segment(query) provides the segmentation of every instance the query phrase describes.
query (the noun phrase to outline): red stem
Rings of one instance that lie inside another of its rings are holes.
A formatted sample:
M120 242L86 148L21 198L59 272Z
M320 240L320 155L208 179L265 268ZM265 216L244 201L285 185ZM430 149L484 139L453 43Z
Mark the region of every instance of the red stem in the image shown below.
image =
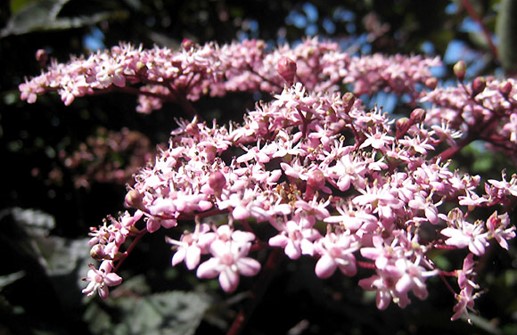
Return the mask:
M494 58L494 59L498 59L498 52L496 47L491 37L490 32L479 16L478 14L473 7L469 0L462 0L462 4L465 9L470 17L475 21L478 23L482 30L484 36L489 46L491 52Z
M273 277L274 272L279 267L283 250L277 248L273 248L268 257L259 279L256 282L252 292L252 296L246 309L241 309L237 315L226 335L236 335L241 334L255 309L265 293Z
M117 263L113 271L113 272L117 272L120 267L123 263L124 261L129 255L135 247L139 241L147 232L144 228L136 236L122 256Z

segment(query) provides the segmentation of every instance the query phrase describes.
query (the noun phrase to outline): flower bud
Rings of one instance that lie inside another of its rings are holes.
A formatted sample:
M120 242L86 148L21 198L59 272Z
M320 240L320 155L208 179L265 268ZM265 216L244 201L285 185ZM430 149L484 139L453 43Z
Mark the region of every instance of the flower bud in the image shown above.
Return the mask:
M188 51L192 49L195 43L192 40L185 38L182 41L181 46L184 50Z
M205 151L207 161L209 162L213 162L215 160L217 153L217 149L214 145L208 144L207 144L204 151Z
M343 104L345 109L345 113L348 113L351 109L356 99L356 98L353 93L349 92L348 92L344 94L342 100L343 100Z
M466 65L464 61L463 60L459 60L453 67L453 71L459 81L463 81L463 80L465 77L466 69Z
M317 169L313 171L312 171L307 180L307 187L312 189L313 190L318 190L322 189L325 185L326 180L324 175L322 171L318 169Z
M148 68L147 68L146 64L140 61L139 60L136 64L136 71L137 73L142 75L146 75L147 73Z
M226 184L226 179L224 175L220 171L216 171L209 176L208 183L210 187L214 192L216 196L221 194L222 191Z
M420 108L417 108L413 110L410 115L410 118L413 123L418 123L422 122L425 118L426 117L426 113L424 109Z
M504 98L508 99L513 87L512 83L508 81L501 83L499 87L499 91L503 96Z
M283 57L278 63L277 66L277 70L279 74L289 85L293 84L296 73L297 67L296 62L291 59L287 57Z
M90 251L90 256L94 259L99 260L103 260L104 258L105 260L106 254L104 250L104 246L99 244L97 244L93 246Z
M38 49L36 52L35 57L36 59L39 63L41 67L45 67L47 63L48 59L48 55L45 49Z
M124 202L125 207L130 208L136 208L138 209L142 207L142 205L143 195L135 189L132 189L126 194Z
M425 82L425 86L426 86L431 89L435 89L437 86L438 81L437 80L436 78L430 77L432 78L427 78Z
M401 117L403 118L399 118L396 122L396 136L398 139L402 137L407 131L411 125L413 123L406 117Z
M472 97L474 97L478 95L479 93L483 92L486 87L486 79L483 77L476 77L472 83Z

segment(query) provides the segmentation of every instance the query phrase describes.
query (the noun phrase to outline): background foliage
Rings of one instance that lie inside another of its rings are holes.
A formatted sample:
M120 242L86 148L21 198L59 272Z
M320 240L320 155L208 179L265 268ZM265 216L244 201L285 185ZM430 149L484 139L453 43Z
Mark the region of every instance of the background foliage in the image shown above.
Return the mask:
M98 0L13 0L0 2L0 146L4 175L0 197L0 252L3 262L0 272L0 334L223 334L247 296L247 290L231 297L219 291L215 283L197 280L191 273L169 267L169 249L162 243L164 236L160 232L147 236L124 266L126 282L107 301L84 299L80 292L88 260L86 238L89 226L97 226L106 215L121 210L125 187L123 183L89 181L87 187L77 187L77 181L87 167L81 166L70 167L63 158L77 151L85 141L107 141L110 132L127 128L135 131L137 143L152 152L157 145L166 142L174 123L175 107L167 105L160 111L147 116L134 113L135 98L119 94L84 98L65 108L56 96L39 97L37 104L29 105L19 101L17 87L27 76L39 74L40 66L34 56L38 49L45 49L51 57L65 62L71 54L79 55L126 41L152 48L154 44L176 48L185 37L197 42L216 41L221 43L248 38L260 38L272 45L288 42L295 43L305 36L335 39L352 53L419 53L442 56L445 66L439 73L443 81L452 80L452 64L463 58L468 64L468 76L514 74L516 64L515 17L516 0L427 1L396 0L342 1L316 1L256 0L252 1ZM517 330L517 257L514 244L509 255L491 255L485 266L484 286L489 290L478 302L480 313L473 325L448 321L453 298L440 282L432 284L433 293L425 302L416 302L404 310L393 307L381 313L353 280L333 277L325 282L315 278L310 261L287 262L275 276L246 329L247 334L503 334L514 334ZM461 168L490 177L504 168L511 170L507 159L472 145L462 152ZM196 108L223 122L241 117L244 106L253 106L253 97L242 94L216 100L196 102ZM396 102L390 96L382 95L371 100L392 109ZM129 156L108 156L104 158L129 165ZM245 280L241 286L250 288L254 284Z

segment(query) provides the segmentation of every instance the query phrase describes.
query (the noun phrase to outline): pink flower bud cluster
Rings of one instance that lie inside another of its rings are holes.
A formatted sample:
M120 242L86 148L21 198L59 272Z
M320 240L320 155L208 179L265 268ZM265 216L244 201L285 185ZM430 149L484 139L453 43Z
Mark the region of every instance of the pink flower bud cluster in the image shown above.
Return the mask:
M247 91L280 92L285 82L291 84L295 78L309 89L319 91L338 90L342 84L351 84L354 92L361 94L370 94L382 89L398 93L407 93L416 98L417 87L428 85L433 81L429 68L440 64L438 58L430 59L417 56L407 57L399 56L387 57L380 55L360 57L351 57L334 43L308 39L294 48L287 46L268 49L264 41L254 40L220 46L213 43L201 45L186 43L178 50L157 47L146 49L123 43L108 50L98 52L87 57L76 57L65 63L52 62L45 72L19 85L22 99L34 104L38 95L51 91L57 91L65 105L69 105L78 97L117 90L138 94L137 112L147 113L160 108L165 100L182 104L184 99L194 101L205 95L221 96L234 91ZM288 59L292 62L289 75L285 78L285 72L278 72L277 66Z
M210 44L199 46L187 42L179 52L158 48L144 50L125 45L62 65L54 63L47 72L21 85L22 97L31 103L46 90L59 90L66 104L78 96L119 87L136 86L142 112L158 108L164 100L183 101L194 100L203 95L223 95L230 91L262 90L273 94L270 102L260 102L244 115L243 122L223 125L198 120L184 121L172 132L168 147L158 153L153 163L139 170L124 202L130 209L117 218L109 217L102 226L91 230L92 257L101 261L101 269L88 272L86 293L107 296L107 287L121 283L116 270L142 235L166 228L175 236L166 240L173 247L172 266L183 264L200 278L217 278L224 292L237 290L240 276L256 276L262 268L256 250L271 248L282 249L288 259L314 258L315 275L323 279L334 275L357 276L359 266L372 272L359 280L360 288L375 292L377 308L385 310L391 303L406 307L413 297L424 300L428 295L427 280L432 277L454 277L457 282L453 320L469 313L480 290L474 269L476 259L484 255L493 241L505 250L516 233L507 213L515 207L517 192L517 175L485 182L483 191L481 177L450 169L448 158L465 143L465 133L483 136L484 127L504 131L500 144L505 146L514 137L511 122L500 123L496 120L512 120L515 104L513 82L479 81L474 87L440 88L428 94L420 86L435 87L436 81L428 70L439 61L419 57L381 56L350 57L335 44L306 40L295 48L281 47L268 52L264 42L250 41L221 46ZM354 92L362 95L386 90L431 102L440 108L427 111L417 107L408 117L394 121L378 108L368 109L351 93L339 93L342 84L350 84ZM433 262L432 252L436 250L462 250L465 259L456 271L446 271ZM194 221L195 226L180 233L179 229Z

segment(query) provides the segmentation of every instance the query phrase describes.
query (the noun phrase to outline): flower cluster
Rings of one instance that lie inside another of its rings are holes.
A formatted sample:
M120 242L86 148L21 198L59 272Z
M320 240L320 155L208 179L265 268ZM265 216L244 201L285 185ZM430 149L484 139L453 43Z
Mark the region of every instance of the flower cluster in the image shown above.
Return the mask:
M419 86L432 85L433 79L429 68L440 64L438 59L430 59L417 56L410 57L377 55L362 57L351 57L334 43L308 39L296 47L267 48L266 42L256 40L219 46L213 43L197 45L187 40L182 43L182 48L176 51L166 48L145 49L124 43L105 51L100 51L87 57L73 58L67 63L52 62L45 72L20 84L21 98L33 104L39 95L52 91L57 91L65 105L69 105L78 97L118 90L139 95L137 111L145 113L161 108L164 101L172 101L185 106L187 101L194 101L205 95L220 96L236 91L246 91L281 92L285 77L277 71L280 60L287 58L295 62L297 67L295 80L303 83L308 89L319 91L338 90L343 84L351 84L357 94L373 93L382 88L397 93L411 93ZM187 114L193 112L186 107Z
M182 121L171 134L169 145L157 154L154 163L142 168L135 176L135 182L126 195L125 204L129 209L118 218L110 217L102 226L91 230L92 256L102 262L100 270L92 269L88 276L87 295L97 290L103 298L107 295L107 287L120 283L116 270L142 235L167 228L173 233L190 222L196 223L178 237L166 239L173 247L172 266L183 264L200 278L217 278L223 290L230 293L237 288L240 276L255 276L261 269L256 250L267 248L282 250L289 259L313 257L316 277L327 278L338 272L346 276L357 276L359 266L372 272L358 282L363 289L376 292L378 309L385 309L392 302L402 307L408 306L413 296L424 300L428 295L427 280L432 277L456 277L458 284L453 320L467 314L478 294L474 266L477 257L483 256L493 240L505 250L516 233L507 213L514 208L517 191L517 176L488 181L482 184L481 177L450 169L450 149L458 150L478 127L492 117L486 113L496 108L471 96L475 103L448 107L459 115L466 128L447 116L417 108L407 117L394 121L379 108L368 109L351 93L339 93L340 85L350 83L355 93L368 94L383 89L439 104L436 91L427 94L421 87L435 88L436 82L428 69L438 61L415 57L393 56L350 57L334 44L308 40L294 48L283 47L267 52L264 42L250 41L223 46L211 44L200 46L184 43L183 49L169 54L164 49L138 50L123 46L63 65L54 64L50 71L21 85L22 96L29 101L35 101L35 95L51 88L63 90L62 79L73 71L88 88L73 92L88 94L93 90L140 83L138 94L151 93L147 98L160 99L161 93L177 101L194 99L203 94L222 95L231 90L267 90L273 94L271 101L262 101L245 114L242 122L223 125L198 120ZM459 249L465 256L462 267L453 272L439 268L431 256L432 250ZM503 113L513 119L514 92L510 89L506 95L499 93L507 102ZM99 75L105 61L113 65L107 77ZM480 116L473 115L480 105Z
M77 188L89 188L93 181L100 183L112 183L124 185L132 182L132 176L153 157L154 150L151 145L150 140L142 133L124 128L119 131L114 131L103 128L99 128L94 135L88 137L85 142L81 143L75 151L68 153L63 149L59 153L59 157L63 167L71 172L73 176L74 186ZM63 172L63 168L56 167L49 174L50 181L54 183L58 183L62 182Z
M517 80L510 78L501 80L491 77L478 77L470 84L462 83L458 86L450 87L438 87L431 92L427 92L420 98L424 102L428 102L432 105L427 112L427 124L438 124L443 123L448 124L450 128L463 132L468 140L476 139L485 141L492 149L502 150L512 158L517 150Z
M233 229L232 225L221 225L211 231L208 224L197 224L194 232L185 232L182 236L180 242L169 238L167 241L176 246L177 250L172 260L172 265L175 266L180 262L184 261L188 269L195 269L197 266L197 276L200 278L213 278L218 276L221 287L228 292L232 292L237 288L240 275L249 276L255 276L259 271L261 266L259 262L252 258L246 257L256 236L252 233ZM200 264L201 255L210 254L212 257Z

